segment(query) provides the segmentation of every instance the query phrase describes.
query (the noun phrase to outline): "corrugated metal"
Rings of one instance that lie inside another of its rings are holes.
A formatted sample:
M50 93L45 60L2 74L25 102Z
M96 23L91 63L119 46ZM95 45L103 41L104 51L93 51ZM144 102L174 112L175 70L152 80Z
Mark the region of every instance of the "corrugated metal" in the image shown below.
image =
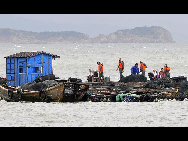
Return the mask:
M59 56L50 54L51 53L39 52L29 52L31 53L25 52L22 52L18 53L5 57L6 59L6 69L7 85L10 86L20 86L28 82L30 82L34 81L36 77L41 76L48 75L52 73L52 58L54 57L58 57L59 59Z

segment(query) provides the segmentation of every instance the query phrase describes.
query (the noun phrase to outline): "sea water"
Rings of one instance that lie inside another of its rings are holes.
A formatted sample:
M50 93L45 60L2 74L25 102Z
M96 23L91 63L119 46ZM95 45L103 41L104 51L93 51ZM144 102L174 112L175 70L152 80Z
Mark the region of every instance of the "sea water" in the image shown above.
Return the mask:
M116 126L188 126L188 101L165 101L156 103L154 102L141 102L143 103L136 102L132 103L116 102L99 102L95 103L89 102L63 103L48 103L12 102L0 101L0 126ZM153 44L144 43L140 44L134 43L127 44L121 43L99 44L96 43L92 44L83 44L74 43L70 44L0 44L0 67L1 65L0 73L0 77L6 77L6 60L4 57L18 52L39 51L43 51L61 56L53 61L53 73L58 77L64 79L68 79L69 77L82 79L83 82L87 81L87 76L90 74L89 69L97 70L97 62L99 61L104 64L104 77L110 77L111 81L119 81L119 72L116 71L119 58L123 59L125 66L124 76L130 75L130 69L135 63L144 62L147 66L146 75L154 69L158 71L166 64L171 68L171 77L182 76L188 77L188 71L187 73L188 64L187 60L188 44L179 43L165 44L159 43Z

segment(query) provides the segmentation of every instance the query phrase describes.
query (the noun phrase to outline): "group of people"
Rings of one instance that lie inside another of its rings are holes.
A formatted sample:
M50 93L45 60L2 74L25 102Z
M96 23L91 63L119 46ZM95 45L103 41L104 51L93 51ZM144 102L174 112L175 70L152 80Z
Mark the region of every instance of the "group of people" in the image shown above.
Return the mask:
M159 73L154 69L153 72L153 76L151 77L152 79L159 78L170 78L170 72L171 68L166 65L168 64L165 64L163 69L162 67Z
M140 73L141 72L143 76L145 76L145 72L147 67L146 64L141 61L140 62L140 70L139 72L138 63L137 63L133 66L131 68L131 75L135 75ZM124 76L122 74L124 71L124 62L120 60L122 59L120 57L118 67L116 70L116 72L119 68L120 75L120 79Z
M170 67L167 66L167 64L165 64L163 69L162 67L159 73L158 73L154 68L153 73L151 77L152 79L159 78L170 78L170 69L171 71ZM131 75L136 75L140 73L141 73L141 75L145 76L145 72L146 72L147 65L141 61L140 62L140 69L139 71L138 63L137 63L133 66L131 68ZM121 59L120 57L119 61L118 66L116 70L116 72L119 68L120 78L120 79L125 76L123 76L124 68L124 63ZM98 66L99 77L99 81L101 81L101 77L104 81L103 68L103 63L97 62Z
M168 64L165 64L163 69L162 67L161 70L159 73L155 70L153 70L153 73L151 78L153 79L158 78L170 78L170 72L171 68L166 65ZM141 75L145 76L145 72L146 72L147 65L141 61L140 62L140 72L139 70L138 63L137 63L133 66L131 68L131 75L136 75L140 73L141 73ZM124 62L120 60L122 59L120 57L118 67L116 70L116 72L119 68L120 78L120 80L123 76L122 74L124 71Z

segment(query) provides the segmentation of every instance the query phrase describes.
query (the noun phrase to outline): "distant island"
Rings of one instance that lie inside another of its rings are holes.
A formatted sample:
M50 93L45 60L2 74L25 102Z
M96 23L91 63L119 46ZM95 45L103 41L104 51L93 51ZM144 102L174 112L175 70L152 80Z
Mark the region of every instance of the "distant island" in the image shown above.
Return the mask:
M86 34L74 31L70 31L52 32L36 32L19 30L0 28L0 42L3 43L33 43L37 44L44 43L76 43L74 42L83 43L175 43L175 42L172 37L170 32L162 27L158 26L153 26L149 27L143 26L145 27L137 27L133 29L129 29L119 30L108 35L100 34L97 37L91 38Z

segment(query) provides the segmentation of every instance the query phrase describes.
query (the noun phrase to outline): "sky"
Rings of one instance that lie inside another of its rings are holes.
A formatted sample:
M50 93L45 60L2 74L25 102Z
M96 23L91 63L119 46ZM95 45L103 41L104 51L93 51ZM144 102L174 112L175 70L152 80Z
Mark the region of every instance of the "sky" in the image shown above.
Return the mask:
M125 29L132 29L136 27L151 26L160 26L166 29L171 32L173 39L177 42L187 42L188 36L188 14L0 14L0 28L9 28L22 30L38 32L47 31L75 31L83 33L88 35L92 38L97 36L100 34L104 34L106 35L115 31Z

